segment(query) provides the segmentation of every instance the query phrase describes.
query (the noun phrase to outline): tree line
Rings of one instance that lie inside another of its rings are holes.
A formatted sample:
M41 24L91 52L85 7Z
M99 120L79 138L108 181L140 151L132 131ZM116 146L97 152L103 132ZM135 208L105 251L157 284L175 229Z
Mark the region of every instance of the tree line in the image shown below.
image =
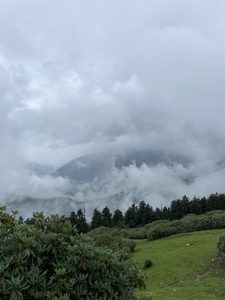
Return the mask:
M159 207L154 208L149 204L142 201L138 204L133 204L123 213L121 210L117 209L112 213L107 206L100 210L95 208L93 212L92 218L90 223L88 223L84 212L80 209L76 212L71 212L70 216L66 217L72 224L76 226L79 233L85 233L92 229L103 226L106 227L135 227L147 224L157 220L175 220L180 219L186 215L191 214L203 214L210 211L217 210L225 210L225 194L214 193L207 197L201 197L203 198L194 197L190 199L186 196L184 196L180 199L173 200L169 206ZM32 224L33 220L30 218L24 222ZM22 222L22 218L20 217Z

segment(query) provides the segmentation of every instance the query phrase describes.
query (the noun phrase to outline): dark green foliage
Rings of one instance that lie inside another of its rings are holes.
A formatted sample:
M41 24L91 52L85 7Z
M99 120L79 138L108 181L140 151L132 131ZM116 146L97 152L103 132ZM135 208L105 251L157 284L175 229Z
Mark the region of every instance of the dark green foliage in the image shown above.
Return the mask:
M80 208L77 212L76 217L76 224L75 224L78 231L78 233L84 233L88 232L89 228L85 218L85 216L81 209Z
M95 228L92 230L91 230L89 234L93 237L104 234L109 233L111 234L112 230L112 229L108 227L101 226L96 228Z
M69 219L72 225L75 226L77 223L77 217L75 212L71 212Z
M151 268L153 264L151 259L147 259L146 261L145 259L144 266L145 270L147 268Z
M125 224L132 228L133 226L134 228L137 224L137 219L138 207L134 204L132 204L132 206L128 208L128 209L125 214Z
M190 213L189 203L189 199L185 196L183 196L183 197L180 201L180 199L172 201L171 203L170 210L172 218L173 219L179 219L183 217L185 215L189 213Z
M153 230L149 232L148 232L147 236L148 240L153 240L160 239L165 237L170 236L174 234L180 233L178 229L175 227L171 226L171 227L164 226L161 226L157 227Z
M91 223L91 227L92 229L97 228L104 225L102 225L103 223L103 219L102 214L99 210L95 209L94 210L93 215Z
M134 252L136 247L136 243L135 241L123 240L120 245L122 248L126 248L127 247L132 254Z
M96 228L101 226L114 227L126 227L133 228L153 222L157 220L178 220L189 214L194 214L198 215L206 213L213 210L225 210L225 194L217 194L212 194L207 198L200 198L194 197L191 201L187 196L183 196L181 199L173 200L171 203L170 207L158 207L154 209L148 204L143 201L140 202L139 205L133 204L127 210L124 215L119 209L115 210L112 218L109 208L105 207L102 212L101 212L96 209L94 211L91 223L91 229ZM136 238L141 238L142 234L138 234ZM32 219L28 221L32 224Z
M78 233L84 233L88 232L89 228L89 227L85 218L85 216L81 209L80 209L76 212L78 213L72 212L71 213L69 219L70 223L71 221L72 226L76 226Z
M146 216L147 218L146 211L146 203L143 201L141 201L138 208L137 215L137 224L146 224Z
M107 227L102 227L94 229L90 233L90 234L95 240L98 246L107 246L114 250L123 250L129 253L133 253L135 249L136 245L135 241L128 240L124 240L120 234L120 232L114 230Z
M19 217L19 222L22 223L24 222L24 220L22 216Z
M225 236L221 236L218 241L217 244L218 249L220 254L225 255Z
M124 225L124 217L122 212L118 209L116 209L113 215L112 220L112 226L121 227Z
M225 212L221 213L216 211L213 213L212 211L211 213L197 216L195 215L191 215L187 216L180 220L175 220L170 222L159 224L157 226L150 228L147 234L147 238L150 240L153 240L162 238L173 235L173 234L189 232L204 230L213 229L220 229L225 228Z
M102 226L109 227L113 226L112 225L112 216L108 207L106 206L102 211Z
M77 231L66 218L55 215L45 218L42 213L37 213L33 215L33 225L24 224L16 220L14 216L7 213L4 209L0 207L0 299L5 300L18 300L22 299L29 300L35 299L42 300L46 299L57 300L106 299L135 299L133 293L134 287L144 287L143 277L136 265L132 262L124 252L114 252L107 247L97 247L92 238L86 235L77 235Z
M134 203L131 207L129 207L125 213L125 224L131 228L146 224L156 220L164 220L162 219L175 220L180 219L189 214L195 214L199 215L214 210L225 210L225 194L217 194L212 194L207 198L200 198L194 197L191 201L187 196L183 196L182 199L172 200L170 207L164 207L158 208L157 206L154 210L149 204L147 204L142 200L137 207Z
M128 231L127 229L127 237L130 239L144 239L148 236L146 236L146 231L142 228L130 228L132 229Z
M170 209L166 207L163 207L161 215L161 219L170 219Z

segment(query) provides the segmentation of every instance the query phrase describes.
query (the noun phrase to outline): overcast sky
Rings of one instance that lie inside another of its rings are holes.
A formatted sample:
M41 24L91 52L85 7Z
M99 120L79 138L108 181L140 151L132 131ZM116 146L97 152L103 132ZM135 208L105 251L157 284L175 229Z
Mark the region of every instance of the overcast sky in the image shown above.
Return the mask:
M191 162L187 167L177 164L170 168L162 163L155 166L129 167L120 172L111 174L101 193L109 194L120 187L136 188L147 197L149 202L162 203L184 194L193 195L202 195L214 192L225 192L225 172L218 162L225 160L225 0L116 0L112 1L100 0L40 0L36 1L24 0L2 0L0 4L0 135L1 139L0 156L0 188L1 192L46 196L63 195L69 188L70 184L66 179L49 177L41 178L30 174L26 167L27 162L33 162L51 165L55 168L81 155L87 154L113 151L126 153L130 149L147 149L185 157ZM178 178L191 173L196 178L191 185L186 185Z

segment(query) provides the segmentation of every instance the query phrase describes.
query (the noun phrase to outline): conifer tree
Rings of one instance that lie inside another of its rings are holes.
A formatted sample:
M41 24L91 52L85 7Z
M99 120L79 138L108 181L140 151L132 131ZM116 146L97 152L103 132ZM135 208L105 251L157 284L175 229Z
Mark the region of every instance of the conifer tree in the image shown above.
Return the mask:
M80 208L77 212L76 219L78 220L76 221L77 223L76 225L79 233L84 233L88 232L88 225L86 221L86 219L84 215L84 214Z
M94 210L91 223L91 228L93 229L98 227L103 226L103 221L102 214L98 209L94 209Z
M112 216L110 212L110 209L106 206L102 211L102 225L106 227L111 227L112 225Z
M119 226L119 227L124 225L124 217L122 212L118 209L116 209L113 215L112 220L112 226Z
M75 212L73 211L72 211L69 218L70 221L73 226L77 225L77 217Z
M125 213L125 224L129 226L130 227L135 227L137 224L137 213L138 209L136 205L134 204L132 204L132 206L128 208L128 209Z

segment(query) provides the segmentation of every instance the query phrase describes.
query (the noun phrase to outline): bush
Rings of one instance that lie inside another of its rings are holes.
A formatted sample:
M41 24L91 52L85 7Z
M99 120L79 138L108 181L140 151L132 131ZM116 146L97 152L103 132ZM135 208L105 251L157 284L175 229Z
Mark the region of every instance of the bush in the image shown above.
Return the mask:
M146 232L144 230L136 229L138 230L133 230L129 233L128 234L128 238L131 239L146 239Z
M102 227L98 227L96 228L91 230L90 235L94 237L95 236L99 236L103 234L110 233L111 233L112 229L108 227L100 226Z
M225 236L221 236L218 241L217 243L217 247L219 251L220 254L225 254Z
M144 286L143 275L139 269L128 257L126 253L122 252L113 252L110 248L97 246L93 239L87 235L77 235L76 229L64 218L56 215L45 218L42 214L33 214L34 225L22 224L14 218L15 217L7 213L4 208L0 208L0 299L4 300L13 299L18 300L22 299L29 300L36 299L40 300L49 299L53 300L102 299L135 299L133 292L134 288Z
M126 240L122 241L121 240L120 247L124 248L125 247L126 247L130 250L128 251L132 253L135 251L136 246L136 242L135 241L131 241Z
M178 226L173 226L173 224L169 225L171 226L165 225L160 225L153 229L148 232L147 235L148 240L154 240L159 239L176 234L180 232L180 230Z
M157 227L159 225L166 224L170 222L169 220L157 220L150 223L147 223L144 227L145 230L147 230Z
M174 234L190 232L204 230L225 228L225 213L214 211L213 213L201 215L192 215L186 216L180 220L176 220L165 223L160 223L155 226L150 226L146 237L150 240L154 240L170 236Z
M110 232L97 235L98 234L93 235L94 239L95 240L97 245L102 246L106 246L110 248L114 251L122 250L129 253L133 253L135 249L136 245L135 241L127 240L122 239L120 236L113 235L113 231L110 231Z
M151 268L153 264L151 260L152 259L149 259L145 260L144 264L144 268Z

